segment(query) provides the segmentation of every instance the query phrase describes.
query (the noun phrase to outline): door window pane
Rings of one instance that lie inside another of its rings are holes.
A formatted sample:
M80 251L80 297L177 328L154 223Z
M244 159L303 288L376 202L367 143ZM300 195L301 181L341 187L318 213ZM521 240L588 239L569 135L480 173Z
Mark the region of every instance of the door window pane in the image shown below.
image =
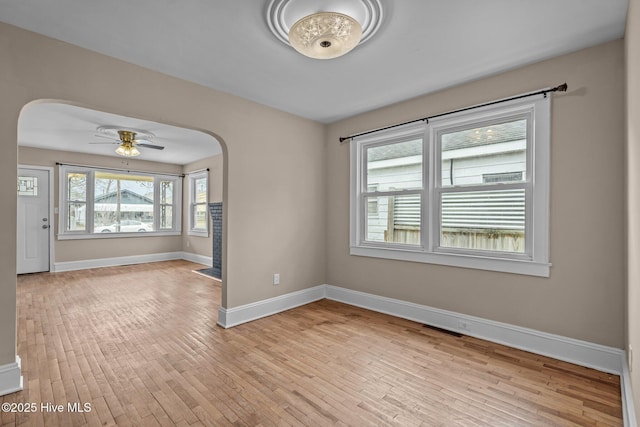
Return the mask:
M18 179L18 196L27 196L36 197L38 194L38 178L34 176L19 176Z
M441 139L441 185L444 187L460 185L473 185L489 183L520 182L526 179L527 119L520 119L512 121L442 134Z

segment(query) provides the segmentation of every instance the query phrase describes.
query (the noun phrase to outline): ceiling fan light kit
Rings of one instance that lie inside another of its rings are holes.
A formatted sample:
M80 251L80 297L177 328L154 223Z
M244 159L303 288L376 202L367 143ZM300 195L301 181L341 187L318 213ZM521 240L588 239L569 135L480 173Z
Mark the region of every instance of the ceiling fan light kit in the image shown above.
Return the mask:
M113 140L113 143L119 144L118 148L114 151L118 154L125 157L135 157L141 154L137 147L142 147L163 150L165 147L151 143L155 135L150 132L142 130L125 129L115 126L100 126L97 128L98 136L102 136Z
M375 34L380 27L383 15L380 0L348 0L323 2L323 10L318 10L318 2L310 0L271 0L267 8L267 24L274 35L282 42L292 47L301 54L314 59L330 59L342 56L368 40Z
M136 147L135 148L131 142L124 142L114 151L118 154L125 157L132 157L139 156L140 152Z

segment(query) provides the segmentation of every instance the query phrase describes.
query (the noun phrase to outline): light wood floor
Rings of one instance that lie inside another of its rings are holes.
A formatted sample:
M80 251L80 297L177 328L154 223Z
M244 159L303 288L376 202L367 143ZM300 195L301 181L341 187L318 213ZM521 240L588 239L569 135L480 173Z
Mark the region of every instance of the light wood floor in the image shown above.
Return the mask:
M0 425L206 425L392 425L459 426L622 425L619 377L467 337L456 337L407 321L325 300L227 330L216 326L221 285L190 271L201 266L182 260L152 264L18 277L18 351L22 359L25 391L0 398L1 402L42 403L91 403L91 413L0 413Z

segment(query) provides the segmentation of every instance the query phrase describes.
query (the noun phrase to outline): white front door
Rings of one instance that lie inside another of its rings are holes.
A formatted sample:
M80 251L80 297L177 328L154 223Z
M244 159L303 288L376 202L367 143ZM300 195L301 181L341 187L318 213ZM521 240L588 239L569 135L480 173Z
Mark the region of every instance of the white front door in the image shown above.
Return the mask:
M19 168L18 173L18 190L17 235L17 273L19 274L49 271L49 240L50 236L49 199L49 170Z

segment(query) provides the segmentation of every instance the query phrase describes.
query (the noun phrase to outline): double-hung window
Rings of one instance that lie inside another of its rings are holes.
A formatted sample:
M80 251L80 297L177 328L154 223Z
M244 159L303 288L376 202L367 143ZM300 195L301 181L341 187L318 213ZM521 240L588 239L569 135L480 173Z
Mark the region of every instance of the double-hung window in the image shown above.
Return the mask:
M119 170L63 165L60 168L60 222L58 239L66 239L161 235L180 234L181 188L181 177Z
M189 199L190 207L189 234L207 237L208 235L208 171L206 170L200 172L189 174Z
M550 263L548 258L550 114L549 98L542 95L444 116L432 120L397 127L355 138L351 144L351 254L533 275L548 276Z

